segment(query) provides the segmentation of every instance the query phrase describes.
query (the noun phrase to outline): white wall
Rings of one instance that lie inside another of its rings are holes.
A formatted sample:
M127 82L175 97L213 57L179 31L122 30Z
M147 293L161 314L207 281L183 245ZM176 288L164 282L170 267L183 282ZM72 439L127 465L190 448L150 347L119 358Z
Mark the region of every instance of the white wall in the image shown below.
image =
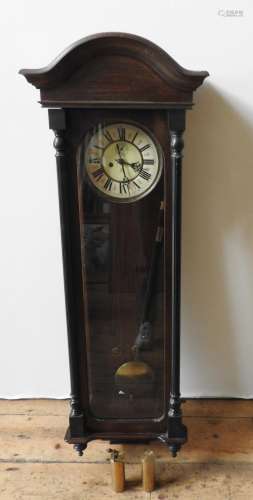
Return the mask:
M158 0L154 2L109 0L94 2L54 0L41 2L29 0L11 0L1 2L0 28L1 44L1 180L0 184L1 252L0 266L1 286L0 292L1 312L0 397L38 396L63 397L69 394L68 364L55 161L52 143L53 138L47 124L47 111L40 109L38 92L16 73L20 67L40 67L47 64L67 45L82 37L99 31L125 31L147 37L165 49L182 65L191 69L209 70L211 77L196 96L196 107L188 114L184 168L183 195L182 356L182 392L184 396L253 396L252 360L253 356L253 164L252 130L253 126L253 71L252 44L253 7L251 1ZM234 18L218 15L219 9L243 9L243 17Z

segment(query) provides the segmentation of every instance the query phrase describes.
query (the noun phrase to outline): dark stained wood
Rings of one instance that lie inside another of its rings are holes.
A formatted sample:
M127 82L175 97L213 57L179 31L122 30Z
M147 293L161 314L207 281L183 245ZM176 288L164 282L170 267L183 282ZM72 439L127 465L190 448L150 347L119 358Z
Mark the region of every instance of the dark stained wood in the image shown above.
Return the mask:
M204 71L190 71L183 68L162 49L146 39L137 36L121 33L103 33L82 39L69 47L45 68L33 70L24 69L19 72L31 83L41 90L41 105L48 107L69 107L128 106L148 108L153 106L172 107L176 104L186 107L191 106L193 92L209 74Z
M181 297L181 218L182 164L183 148L184 146L183 135L185 128L185 111L181 110L174 110L169 112L168 116L170 133L170 151L171 161L172 193L171 197L172 205L172 289L172 322L171 345L171 383L170 388L169 411L168 442L170 437L176 437L177 436L186 441L187 437L187 429L182 423L182 416L180 392L180 337ZM176 442L169 446L174 457L179 449Z
M182 422L180 391L180 267L181 233L181 167L185 110L192 106L193 93L208 75L206 71L197 72L185 70L160 48L151 42L140 37L121 33L103 33L82 39L69 47L47 67L35 70L21 70L27 81L40 89L42 106L56 109L49 109L49 126L54 130L60 207L71 382L71 403L70 424L65 438L81 455L90 439L110 439L114 442L144 441L157 439L168 445L174 455L187 439L186 429ZM87 135L98 123L134 122L150 131L160 144L164 158L164 172L154 190L137 204L120 206L112 204L109 218L98 207L104 203L92 190L86 190L78 169L77 149ZM164 243L157 280L156 298L159 336L155 349L144 353L146 363L155 368L157 378L154 395L147 398L143 393L135 408L129 409L130 402L122 400L122 408L116 401L115 416L111 373L129 358L135 335L135 325L138 312L136 283L140 284L134 273L149 267L152 256L152 243L158 221L160 201L164 197ZM84 248L85 224L107 224L110 229L110 263L107 268L97 272L91 268L87 271L87 252ZM115 344L109 316L119 295L121 311L115 313L116 329L123 331L119 347ZM93 412L92 399L100 391L96 413ZM119 233L121 229L131 236L133 242L132 249L125 235ZM86 206L90 200L93 207L90 213ZM113 266L109 282L106 277ZM142 222L138 225L138 216Z
M169 149L169 143L167 119L167 115L165 111L93 110L66 110L66 119L68 126L66 133L66 138L68 145L69 171L75 163L76 150L86 133L99 121L106 123L131 120L136 123L140 123L145 126L153 133L165 151ZM164 417L158 421L150 418L147 422L139 422L133 415L132 419L121 417L120 424L107 418L94 419L90 413L88 404L85 418L89 429L103 431L111 432L117 428L120 433L127 429L127 436L131 432L137 431L138 425L142 431L146 431L148 436L151 429L157 430L157 436L161 431L165 432L167 427L167 413L169 389L170 369L169 355L170 351L171 314L170 313L172 292L171 283L167 283L167 295L164 299L164 308L167 312L166 331L164 341L166 345L164 349L165 353L164 384L162 399L164 400ZM112 222L113 226L112 239L117 244L115 256L116 262L112 285L117 289L126 292L131 288L131 283L137 278L133 276L134 270L131 265L131 260L136 252L136 248L130 257L124 254L126 243L124 235L130 235L133 239L139 236L134 234L136 204L120 207L114 204L112 215ZM151 250L149 232L155 234L159 213L160 200L163 196L163 179L151 195L141 202L140 210L144 210L142 217L143 222L142 235L144 239L144 249L149 254L147 259L151 260ZM117 367L123 362L127 352L123 352L123 358L118 357L112 358L110 342L110 328L107 335L105 334L97 344L97 357L96 369L102 363ZM103 330L105 325L99 325L100 318L107 320L106 309L110 311L111 305L107 302L107 295L100 293L98 303L95 300L95 309L93 313L97 319L97 325L95 329ZM123 318L115 318L120 328L124 328L127 337L127 324L131 325L131 319L125 313ZM85 212L82 199L82 185L78 184L81 192L79 209L80 225L82 227L85 221ZM168 251L165 255L164 267L171 270L171 252ZM169 156L165 157L165 169L167 173L167 180L171 186L169 163ZM121 259L121 265L125 266L125 275L123 280L116 270ZM171 227L171 208L169 203L165 209L168 213L168 223ZM126 351L126 344L132 344L132 332L125 340L124 351ZM81 392L85 389L88 377L88 372L82 381ZM155 352L146 355L148 361L149 356L151 364L155 362ZM101 217L97 219L89 216L89 222L102 222ZM101 376L101 387L106 387L103 374ZM122 239L118 233L121 226L122 230ZM87 347L87 351L91 350L90 341ZM126 403L122 402L123 410ZM87 331L92 326L88 325ZM89 434L88 440L92 439ZM118 253L123 253L119 257Z
M83 431L83 416L82 409L84 405L85 389L81 391L80 387L86 365L86 360L84 354L85 348L84 339L82 334L84 327L83 297L82 292L81 265L80 253L79 224L77 202L76 178L74 170L70 168L68 156L68 146L66 140L66 114L64 110L49 110L49 127L55 131L54 145L56 152L60 216L61 226L62 245L64 276L65 295L70 367L71 389L71 405L70 424L73 434Z
M62 199L62 189L60 183L59 188L63 221L63 248L68 251L64 260L66 300L68 315L74 321L69 326L70 356L70 365L73 372L71 379L75 382L71 401L72 409L70 420L70 427L65 438L71 443L75 444L76 450L81 454L89 441L96 438L123 441L137 440L141 441L158 439L169 445L175 452L186 439L185 429L181 424L181 418L174 418L168 434L168 418L166 410L162 419L145 418L144 420L122 417L118 420L107 418L101 418L97 419L90 413L88 397L84 399L83 395L87 393L87 386L88 374L84 357L85 347L81 347L84 340L85 324L85 309L79 281L82 267L79 251L80 245L79 237L70 235L75 231L76 224L82 226L82 211L79 206L79 222L77 222L78 201L77 196L75 155L77 147L85 134L99 121L103 122L124 121L131 120L148 127L155 136L162 147L163 151L169 151L169 134L167 113L163 111L103 110L65 110L64 121L67 125L64 134L64 148L60 146L60 153L57 160L59 165L58 174L60 180L63 176L66 191ZM165 215L166 219L164 263L166 288L164 299L165 322L164 347L165 354L163 399L167 409L169 404L171 361L172 303L172 219L173 201L172 197L173 181L168 154L165 158ZM153 211L151 202L145 204L149 209L146 219L147 227L156 226L162 192L158 197L157 209ZM105 340L105 350L100 351L102 347L101 340L98 346L97 363L116 363L111 357L111 349L106 351L109 339ZM58 117L60 110L50 110L50 126L61 128ZM124 231L131 234L132 230L132 219L129 211L129 217L124 219ZM172 372L174 383L177 383L178 369L178 364L176 373ZM100 296L99 308L103 312L103 297ZM179 330L176 328L174 342L178 341ZM78 273L73 274L73 259ZM56 138L61 136L61 130L56 131ZM75 307L77 298L80 304L79 308ZM90 351L90 345L86 345L86 351ZM68 292L70 284L73 291ZM123 321L129 321L125 315ZM176 245L173 253L177 252ZM178 349L174 354L179 355ZM178 413L172 417L179 417ZM68 209L64 208L67 203Z

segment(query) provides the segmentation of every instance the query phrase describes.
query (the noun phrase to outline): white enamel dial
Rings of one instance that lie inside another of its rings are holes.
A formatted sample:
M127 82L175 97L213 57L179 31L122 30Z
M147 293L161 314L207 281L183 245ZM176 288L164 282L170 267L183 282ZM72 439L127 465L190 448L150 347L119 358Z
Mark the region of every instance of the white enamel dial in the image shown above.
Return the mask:
M103 126L99 126L93 135L90 137L86 150L85 158L86 170L90 181L95 188L103 194L116 201L132 202L146 195L154 188L158 181L162 170L162 158L159 147L149 133L137 125L130 123L114 123Z

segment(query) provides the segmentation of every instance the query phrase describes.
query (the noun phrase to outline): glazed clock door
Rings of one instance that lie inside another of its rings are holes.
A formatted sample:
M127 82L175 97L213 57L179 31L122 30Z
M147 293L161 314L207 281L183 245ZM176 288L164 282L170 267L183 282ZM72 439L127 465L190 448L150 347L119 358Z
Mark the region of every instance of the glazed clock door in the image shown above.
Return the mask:
M84 133L76 148L81 229L82 271L84 292L85 328L88 373L89 413L96 419L138 419L142 418L159 419L165 414L165 382L164 281L164 160L163 149L156 135L143 123L130 120L99 120Z

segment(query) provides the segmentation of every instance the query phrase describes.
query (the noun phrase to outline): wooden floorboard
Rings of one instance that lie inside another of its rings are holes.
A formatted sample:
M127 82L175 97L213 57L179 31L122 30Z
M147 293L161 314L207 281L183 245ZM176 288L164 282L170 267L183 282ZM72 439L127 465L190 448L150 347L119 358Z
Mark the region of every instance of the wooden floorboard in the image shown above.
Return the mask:
M223 399L196 399L192 398L185 401L182 405L184 416L208 417L212 416L233 418L240 417L253 417L253 400ZM51 415L62 416L68 415L69 409L69 400L39 399L32 399L10 400L0 399L0 415L11 415L18 414L22 415L53 416Z
M63 440L68 418L68 402L57 400L26 400L14 401L0 400L0 500L49 500L53 499L72 500L113 498L130 499L146 499L243 500L253 500L253 402L234 400L188 400L183 406L184 420L188 428L189 440L175 460L171 458L166 447L159 443L153 443L149 446L155 451L158 483L155 491L150 495L142 492L140 461L147 446L139 445L116 446L125 454L127 484L125 493L116 495L111 491L110 470L107 442L96 441L89 443L88 448L81 459Z

